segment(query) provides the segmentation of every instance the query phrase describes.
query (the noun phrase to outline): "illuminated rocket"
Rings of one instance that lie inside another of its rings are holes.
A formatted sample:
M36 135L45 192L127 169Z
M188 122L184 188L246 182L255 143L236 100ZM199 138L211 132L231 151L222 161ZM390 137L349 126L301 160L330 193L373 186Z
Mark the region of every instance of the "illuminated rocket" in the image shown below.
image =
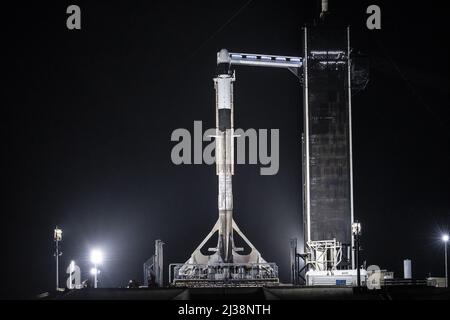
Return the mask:
M232 180L234 173L234 138L233 109L233 84L235 77L230 69L228 64L219 64L219 75L214 79L216 94L216 168L218 179L218 208L219 212L218 247L218 252L222 262L227 263L232 262L233 254L233 203Z
M210 233L193 253L186 265L197 265L249 263L265 263L260 254L256 249L239 229L233 218L233 201L232 178L234 174L234 122L233 117L234 113L233 90L233 85L236 79L232 70L228 51L223 50L218 53L218 73L214 81L216 93L216 135L214 136L216 143L216 173L218 177L218 209L219 217L217 222ZM250 248L250 253L246 255L238 254L245 249L236 247L234 242L233 235L234 232L239 235ZM200 251L204 246L217 232L218 238L217 247L207 249L212 255L205 255Z

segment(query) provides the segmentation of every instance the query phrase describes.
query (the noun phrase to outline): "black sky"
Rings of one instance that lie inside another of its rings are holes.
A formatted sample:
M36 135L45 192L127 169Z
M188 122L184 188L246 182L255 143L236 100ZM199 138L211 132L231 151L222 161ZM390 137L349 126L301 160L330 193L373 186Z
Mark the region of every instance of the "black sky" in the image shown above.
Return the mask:
M247 1L160 1L60 1L20 2L3 8L2 23L3 90L0 121L2 138L1 265L1 297L28 297L52 289L54 285L54 268L52 230L57 223L64 231L62 266L66 266L72 258L78 261L87 277L89 249L98 245L106 252L107 260L103 267L103 285L124 286L130 278L142 280L142 263L153 254L153 241L162 238L166 243L166 263L183 262L214 225L217 214L217 186L214 168L205 166L174 166L170 160L172 130L179 128L193 128L193 120L202 120L208 128L214 125L214 92L215 54L221 47L234 51L292 55L301 55L301 27L315 16L315 0L253 1L229 23L225 24ZM343 24L352 24L354 48L369 55L371 62L371 80L366 90L354 97L353 113L354 133L355 215L363 224L364 259L401 275L403 258L412 258L414 276L443 275L443 257L439 234L450 226L450 150L448 32L446 10L433 1L416 5L408 1L383 2L347 1L331 1L331 9ZM289 238L302 236L300 135L302 131L302 93L295 77L284 70L238 68L235 94L235 126L241 128L280 128L280 173L273 177L261 177L256 166L238 166L235 178L235 220L267 260L279 264L282 280L288 281ZM365 27L366 9L372 2L382 7L382 31L368 31ZM66 7L76 3L82 8L82 31L66 30Z

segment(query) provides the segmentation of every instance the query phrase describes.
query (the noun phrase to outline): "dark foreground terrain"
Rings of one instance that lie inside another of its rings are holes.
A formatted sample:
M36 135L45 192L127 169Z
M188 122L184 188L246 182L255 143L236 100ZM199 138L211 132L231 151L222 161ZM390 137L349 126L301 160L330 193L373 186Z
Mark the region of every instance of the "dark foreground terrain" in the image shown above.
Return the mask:
M319 287L283 287L261 288L207 288L191 289L185 288L149 289L90 289L74 290L56 294L50 293L41 295L38 299L63 300L450 300L450 290L446 289L430 287L404 286L392 286L376 291L358 290L354 288Z

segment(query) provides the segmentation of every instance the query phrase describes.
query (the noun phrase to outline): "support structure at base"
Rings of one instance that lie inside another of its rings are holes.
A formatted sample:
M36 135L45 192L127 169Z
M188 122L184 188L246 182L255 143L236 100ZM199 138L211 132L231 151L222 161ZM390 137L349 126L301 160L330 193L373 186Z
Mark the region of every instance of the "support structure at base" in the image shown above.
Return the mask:
M276 264L272 263L243 264L235 263L225 264L221 262L216 264L203 264L205 265L195 264L190 265L184 264L174 264L170 265L170 280L171 284L177 287L257 287L279 285L278 272L278 268Z

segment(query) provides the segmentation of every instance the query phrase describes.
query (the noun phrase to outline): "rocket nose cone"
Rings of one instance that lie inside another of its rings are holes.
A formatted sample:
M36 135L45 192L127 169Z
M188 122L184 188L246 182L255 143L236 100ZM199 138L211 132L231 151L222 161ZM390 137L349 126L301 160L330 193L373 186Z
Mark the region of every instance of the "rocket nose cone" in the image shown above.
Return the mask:
M218 64L225 63L229 63L230 61L229 53L228 50L224 49L223 49L218 53L217 62Z

